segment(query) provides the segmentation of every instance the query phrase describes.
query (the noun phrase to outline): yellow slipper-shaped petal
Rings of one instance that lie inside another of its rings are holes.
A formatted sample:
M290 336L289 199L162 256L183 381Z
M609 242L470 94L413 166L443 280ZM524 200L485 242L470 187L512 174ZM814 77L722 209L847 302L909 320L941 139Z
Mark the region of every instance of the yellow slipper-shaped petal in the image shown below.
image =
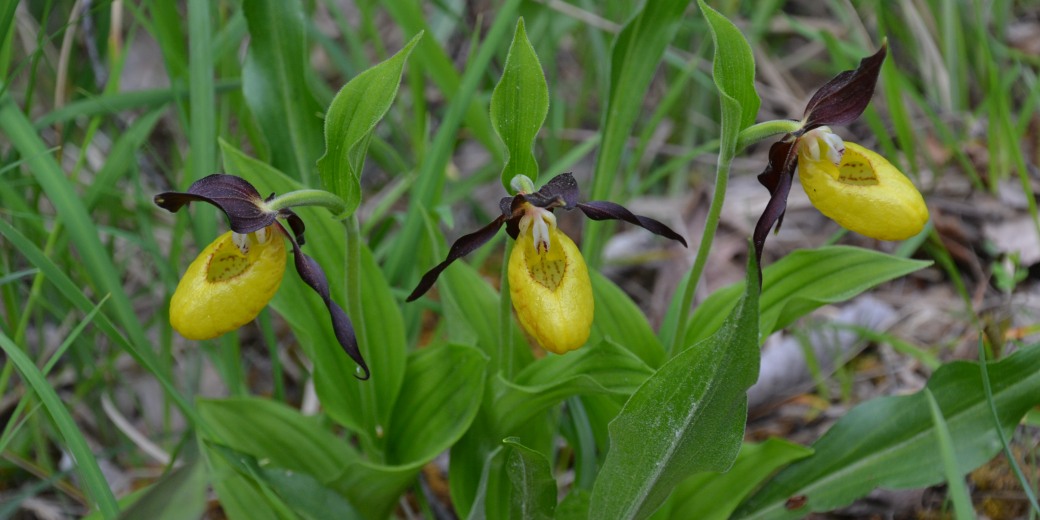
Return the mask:
M590 333L594 310L592 290L587 267L577 247L564 233L553 226L549 228L549 250L539 254L529 232L521 234L517 240L510 257L508 271L511 297L522 327L547 350L560 354L579 348L587 341Z
M825 215L849 230L880 240L902 240L912 237L921 231L929 218L928 210L921 195L908 178L882 156L855 143L845 142L845 151L838 166L824 157L815 161L805 153L799 155L798 173L801 183L813 205Z
M240 234L237 245L230 231L220 236L198 255L181 279L170 303L170 321L173 328L186 338L194 340L212 339L252 321L276 293L285 271L286 251L281 231L273 225L258 233L251 233L244 237Z

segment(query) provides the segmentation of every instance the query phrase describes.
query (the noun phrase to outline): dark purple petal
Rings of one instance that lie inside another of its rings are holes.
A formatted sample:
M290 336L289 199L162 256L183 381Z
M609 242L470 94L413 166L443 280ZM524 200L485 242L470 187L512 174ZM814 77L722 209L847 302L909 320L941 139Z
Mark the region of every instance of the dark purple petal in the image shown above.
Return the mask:
M574 205L579 209L589 218L595 220L606 220L610 219L621 220L640 226L658 235L680 242L686 247L687 243L684 238L664 224L654 219L634 214L621 205L607 201L590 201Z
M279 212L266 210L263 198L249 182L236 176L221 174L215 174L203 178L192 184L186 192L164 192L155 196L154 201L157 205L174 213L191 202L199 201L211 204L223 211L228 218L231 229L240 234L254 232L275 222Z
M294 235L296 242L301 246L305 244L304 234L305 230L305 226L303 221L295 212L287 208L279 210L279 214L288 221Z
M757 223L753 235L753 239L756 255L760 262L764 244L770 230L775 224L779 230L786 209L787 200L793 181L794 172L797 165L796 140L789 135L783 139L773 144L769 152L769 163L766 169L758 178L760 182L769 189L771 196L763 213Z
M551 179L540 189L534 193L517 195L527 202L537 207L551 209L557 207L573 207L578 201L580 194L577 184L571 173L563 173Z
M881 67L887 52L887 42L873 55L862 59L857 69L840 73L825 84L814 94L807 105L803 118L807 122L800 131L803 133L823 125L841 125L849 123L859 117L866 108L872 97Z
M463 236L458 239L453 243L445 260L424 274L418 285L406 299L407 303L416 300L428 291L433 285L441 272L456 260L468 254L493 238L505 220L505 216L499 216L493 221L477 231Z
M371 376L366 363L362 357L351 320L340 306L331 298L328 280L323 270L317 261L303 253L295 239L290 238L293 248L295 266L300 278L320 296L328 309L335 335L342 348L364 372L364 376L357 379L366 380Z

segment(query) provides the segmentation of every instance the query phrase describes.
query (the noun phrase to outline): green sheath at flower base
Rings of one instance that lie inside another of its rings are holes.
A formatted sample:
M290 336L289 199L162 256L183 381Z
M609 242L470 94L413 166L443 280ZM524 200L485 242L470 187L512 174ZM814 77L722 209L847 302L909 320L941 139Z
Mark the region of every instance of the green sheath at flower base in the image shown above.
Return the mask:
M173 328L186 338L194 340L212 339L240 327L253 320L275 295L284 275L286 260L286 250L280 228L275 224L256 232L241 236L230 231L216 239L193 261L181 279L170 303L170 321Z
M811 202L825 215L851 231L879 240L904 240L918 234L928 221L929 213L922 196L907 177L881 155L854 143L846 142L839 165L827 159L825 150L820 151L825 156L814 161L805 150L799 151L798 176Z

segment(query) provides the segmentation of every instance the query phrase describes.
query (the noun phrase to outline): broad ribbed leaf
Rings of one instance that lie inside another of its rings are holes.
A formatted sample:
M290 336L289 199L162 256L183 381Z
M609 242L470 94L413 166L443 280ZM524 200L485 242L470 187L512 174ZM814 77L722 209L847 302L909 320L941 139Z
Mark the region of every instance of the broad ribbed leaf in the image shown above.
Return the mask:
M502 441L509 448L506 465L512 487L512 518L529 520L548 520L553 518L557 502L557 485L548 459L540 453L522 445L519 438L511 437Z
M763 338L789 325L799 318L826 304L845 301L877 285L927 267L931 262L902 258L871 250L847 246L832 246L792 252L763 270L760 327ZM725 315L738 299L741 288L737 283L717 291L699 305L690 320L684 344L692 344L712 334L721 324Z
M494 423L503 431L511 431L538 413L562 402L569 397L577 395L606 394L629 395L653 373L647 365L626 349L608 341L592 344L564 356L550 355L529 365L510 382L499 376L494 381L497 399L491 410L495 416Z
M879 487L902 489L924 487L944 481L945 476L933 420L925 390L912 395L874 399L856 407L838 421L812 446L816 453L783 470L737 510L736 517L770 519L801 518L811 511L825 511L841 507ZM958 361L940 367L927 384L927 390L933 394L948 427L960 473L964 474L989 460L1002 448L992 416L977 363ZM1040 404L1040 345L1022 349L1001 361L988 364L994 404L1000 413L1001 427L1008 433L1032 407ZM806 497L806 506L792 511L784 507L790 497Z
M457 441L469 427L480 405L484 392L486 359L476 348L460 345L445 345L420 350L410 354L404 383L390 423L386 429L388 465L360 461L346 466L331 485L346 494L367 518L387 518L402 492L413 483L422 467Z
M309 51L307 47L304 15L300 0L245 0L242 7L250 32L249 47L243 71L243 95L267 140L273 165L296 179L309 183L315 161L321 153L321 120L318 116L321 109L307 85L306 76L309 72Z
M664 362L665 358L663 347L647 321L643 312L618 286L597 271L590 271L595 305L592 331L588 344L593 345L599 343L598 337L611 341L628 349L651 368L657 368Z
M725 471L730 467L740 448L747 416L747 390L757 378L759 367L758 311L759 291L758 269L753 255L749 255L745 295L718 332L677 355L665 364L635 392L609 427L610 449L594 485L589 518L646 518L661 505L675 486L692 474L703 471Z
M201 399L196 403L200 414L207 424L202 436L211 442L226 446L238 452L269 461L272 466L303 472L312 475L320 481L329 481L338 474L344 466L356 460L358 455L348 444L323 427L319 418L303 416L300 412L281 403L264 399L250 398Z
M506 190L510 190L510 180L516 175L523 174L533 180L537 179L539 168L532 149L535 138L548 112L549 100L547 83L539 60L526 34L523 17L517 23L514 37L507 56L502 75L492 94L490 108L490 118L496 132L508 149L508 157L501 175L501 181Z
M360 177L372 131L389 109L397 93L405 63L412 50L421 37L420 32L391 58L366 70L347 83L336 95L327 111L325 119L325 152L318 161L317 166L325 189L341 197L348 204L344 216L352 214L360 204L361 198Z
M701 520L726 520L745 497L760 486L763 481L779 468L813 453L811 449L780 438L770 438L764 442L756 444L744 444L732 468L724 473L707 472L690 477L676 487L668 503L652 518L680 520L696 519Z

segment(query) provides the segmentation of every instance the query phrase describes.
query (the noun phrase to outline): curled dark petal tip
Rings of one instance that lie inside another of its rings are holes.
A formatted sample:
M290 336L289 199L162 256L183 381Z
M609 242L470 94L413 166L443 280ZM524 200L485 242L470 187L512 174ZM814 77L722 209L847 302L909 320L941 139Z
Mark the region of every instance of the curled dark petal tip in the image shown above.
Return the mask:
M817 90L808 103L804 115L805 124L803 131L826 125L841 125L849 123L859 117L868 105L873 95L880 70L887 53L887 40L875 54L862 59L856 69L841 72Z
M440 263L425 273L419 283L405 301L410 302L416 300L428 291L436 281L440 273L456 260L468 254L493 238L505 220L506 216L500 216L475 232L462 236L453 243L445 260Z
M582 203L577 203L573 206L581 210L589 218L595 220L622 220L639 226L655 234L680 242L684 247L688 247L686 240L680 235L666 225L652 218L633 214L630 210L618 204L607 201L590 201Z
M290 235L290 241L293 247L294 262L298 275L309 286L321 297L328 310L334 333L344 352L364 371L364 377L354 376L362 380L368 379L370 375L369 370L358 345L354 328L350 319L340 306L332 300L327 277L317 261L303 253L296 241Z

